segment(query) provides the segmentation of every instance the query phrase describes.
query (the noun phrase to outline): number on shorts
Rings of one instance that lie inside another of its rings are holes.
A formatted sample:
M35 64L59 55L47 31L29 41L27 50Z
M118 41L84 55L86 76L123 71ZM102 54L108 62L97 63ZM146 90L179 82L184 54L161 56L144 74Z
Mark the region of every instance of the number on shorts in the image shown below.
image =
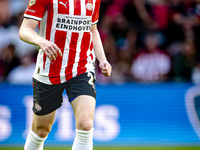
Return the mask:
M87 76L91 78L89 79L88 83L94 87L95 86L94 83L94 77L92 73L90 72L88 72Z

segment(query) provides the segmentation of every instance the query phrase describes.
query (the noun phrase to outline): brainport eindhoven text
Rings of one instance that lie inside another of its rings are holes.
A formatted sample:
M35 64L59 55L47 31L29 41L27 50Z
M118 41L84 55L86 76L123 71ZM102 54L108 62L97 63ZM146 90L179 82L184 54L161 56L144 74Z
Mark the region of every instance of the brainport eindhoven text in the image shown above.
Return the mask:
M57 18L56 28L60 30L67 30L78 31L78 32L82 31L89 32L91 28L91 19L89 18L85 19L87 18L79 18L75 19L69 18Z

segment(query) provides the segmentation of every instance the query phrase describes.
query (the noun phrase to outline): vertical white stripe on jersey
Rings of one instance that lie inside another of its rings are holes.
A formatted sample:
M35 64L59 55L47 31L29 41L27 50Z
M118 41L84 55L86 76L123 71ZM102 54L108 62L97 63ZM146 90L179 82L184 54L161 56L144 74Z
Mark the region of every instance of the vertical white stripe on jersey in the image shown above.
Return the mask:
M33 77L38 78L36 77L38 74L37 72L39 68L40 72L38 73L43 76L40 76L41 81L43 81L45 83L50 83L49 78L46 78L47 75L48 77L48 70L47 70L50 63L50 62L48 63L47 61L45 64L45 68L43 68L44 59L43 61L43 59L44 53L40 48L38 55L37 62L34 75ZM40 24L40 29L39 33L41 37L42 36L44 39L46 36L46 30L47 18L48 12L46 11Z
M73 65L72 71L72 75L74 78L77 74L77 70L78 64L80 57L81 46L81 42L83 37L83 33L79 33L79 35L76 48L77 53L76 51L75 61ZM80 0L81 2L81 16L82 16L86 14L85 5L85 1L84 0ZM74 3L72 4L73 6L73 16L74 14ZM72 8L69 10L72 11Z
M43 58L44 52L40 49L38 53L38 55L36 67L35 69L38 69L34 71L38 72L37 71L40 67L40 74L48 76L46 75L48 75L45 71L45 69L43 72L43 62L44 64ZM46 31L47 17L47 11L46 11L41 22L40 21L40 26L39 35L43 37L44 39L46 36Z
M77 74L78 63L80 58L81 46L81 42L83 37L83 33L79 33L79 35L77 43L76 51L75 62L74 62L72 71L72 75L74 78Z
M56 18L57 20L58 8L58 1L60 0L53 0L53 8L54 10L53 13L54 11L53 18L52 22L53 20L52 25L50 39L50 41L54 43L55 39L55 35L56 29L52 27L55 27L56 25L56 20L57 22Z
M75 62L73 66L72 73L72 74L74 78L77 74L78 63L80 58L81 46L83 35L83 33L79 33L79 35L77 43L77 49L76 47L77 52L75 58ZM81 16L85 16L86 15L85 2L84 0L81 0Z
M86 11L85 0L80 0L81 2L81 16L86 16Z
M95 8L96 0L93 0L93 11L92 15L94 12Z
M46 11L40 23L40 28L39 32L40 36L42 36L44 39L46 36L46 32L47 18L47 11Z
M63 55L62 66L61 73L60 71L61 79L61 83L65 82L66 81L65 74L65 69L67 68L64 68L68 65L69 49L71 38L72 32L68 31L70 32L67 32L66 39L65 47ZM69 3L69 15L74 15L74 2L70 0L68 1Z
M62 66L60 74L61 77L60 81L61 79L61 83L65 82L66 80L65 75L65 71L68 64L69 50L70 41L71 37L71 32L67 32L65 46L63 54Z
M92 35L91 35L89 48L88 48L87 52L87 56L88 60L87 58L87 64L86 65L87 71L85 72L91 71L91 66L88 66L92 64L91 61L92 63L92 59L90 55L91 54L90 47L90 46L92 42Z
M56 17L58 13L58 9L57 11L58 5L58 0L53 0L53 7L54 11L52 22L53 20L52 24L50 37L50 41L53 43L54 43L55 29L55 28L53 30L54 25L55 27L56 22L55 23L56 19L54 17ZM45 72L47 72L49 74L51 62L51 61L47 56L45 66Z
M75 15L74 14L74 1L70 0L69 1L69 16Z

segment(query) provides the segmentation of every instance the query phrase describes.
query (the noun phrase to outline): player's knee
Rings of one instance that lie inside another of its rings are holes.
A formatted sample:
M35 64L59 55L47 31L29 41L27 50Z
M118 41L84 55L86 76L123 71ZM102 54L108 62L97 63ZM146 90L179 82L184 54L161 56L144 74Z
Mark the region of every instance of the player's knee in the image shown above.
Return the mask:
M38 132L38 136L42 137L43 138L48 137L46 136L50 133L45 130L39 130Z
M84 120L80 121L77 125L77 128L81 130L88 131L92 129L93 127L93 120Z
M34 131L38 136L43 137L41 138L47 137L47 136L51 130L52 129L47 127L41 126L37 126L34 130Z

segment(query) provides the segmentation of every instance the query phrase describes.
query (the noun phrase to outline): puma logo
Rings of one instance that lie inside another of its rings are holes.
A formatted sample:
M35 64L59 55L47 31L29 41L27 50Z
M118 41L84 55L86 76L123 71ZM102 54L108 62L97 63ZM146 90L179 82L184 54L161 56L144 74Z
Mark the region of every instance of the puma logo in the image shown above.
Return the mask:
M66 9L68 7L66 6L68 2L64 3L62 1L58 1L60 2L58 3L64 6L65 6Z

